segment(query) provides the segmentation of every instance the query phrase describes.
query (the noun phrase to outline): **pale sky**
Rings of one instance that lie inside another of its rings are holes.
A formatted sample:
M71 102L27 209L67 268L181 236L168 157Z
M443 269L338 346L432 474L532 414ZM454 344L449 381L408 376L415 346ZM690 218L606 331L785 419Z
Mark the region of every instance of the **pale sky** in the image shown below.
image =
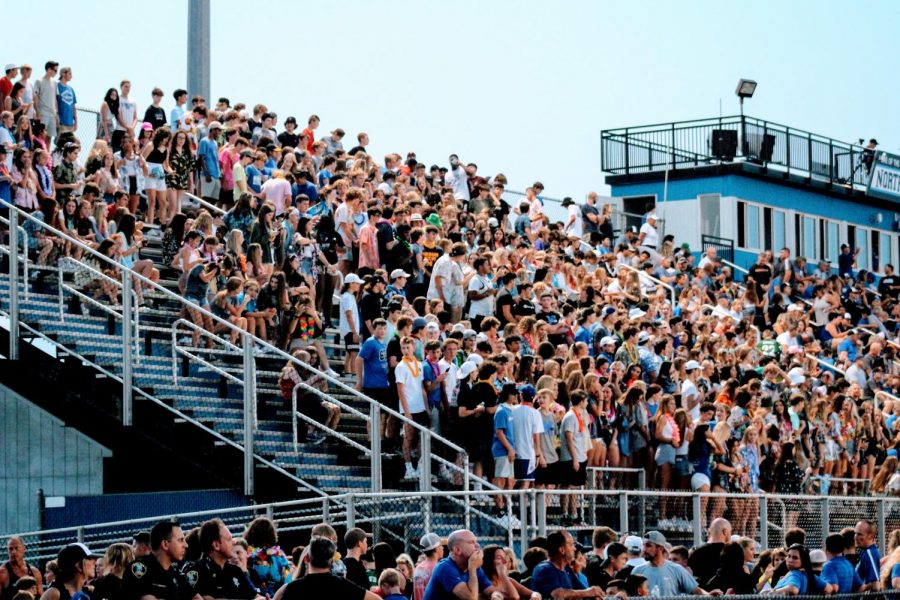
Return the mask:
M900 88L892 60L900 54L900 1L760 0L753 3L631 0L627 2L498 0L309 2L278 0L212 0L211 102L222 95L252 105L260 101L279 114L279 128L289 114L303 124L312 112L322 117L321 135L339 126L347 131L346 148L360 130L370 133L370 150L380 161L385 153L415 151L422 162L445 165L450 152L477 164L481 174L506 173L512 189L522 189L539 178L548 196L582 198L588 190L606 191L600 167L601 129L718 116L738 113L735 85L741 76L759 81L756 96L746 102L746 114L847 141L876 136L885 150L900 152L900 121L895 114ZM19 2L5 1L1 62L32 63L38 79L48 58L72 67L79 105L97 109L106 89L130 78L141 115L149 102L152 86L163 87L167 112L172 107L171 91L186 84L187 0L121 1L104 0Z

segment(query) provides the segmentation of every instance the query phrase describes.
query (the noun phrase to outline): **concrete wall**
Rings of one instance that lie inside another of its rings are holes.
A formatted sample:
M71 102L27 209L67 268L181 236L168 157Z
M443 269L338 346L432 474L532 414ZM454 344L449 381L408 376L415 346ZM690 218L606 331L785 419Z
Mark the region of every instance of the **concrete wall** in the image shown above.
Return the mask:
M89 495L103 493L103 458L111 456L111 452L74 429L66 427L64 423L6 387L0 385L0 532L30 531L40 528L37 490L42 489L46 496Z

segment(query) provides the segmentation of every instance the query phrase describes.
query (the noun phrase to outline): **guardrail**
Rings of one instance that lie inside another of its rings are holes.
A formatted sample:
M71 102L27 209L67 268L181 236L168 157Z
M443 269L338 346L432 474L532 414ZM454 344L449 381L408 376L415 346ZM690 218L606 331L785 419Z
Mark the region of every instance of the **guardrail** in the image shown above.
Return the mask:
M677 300L675 288L669 284L662 281L655 277L645 274L640 270L630 265L624 264L618 264L616 268L622 268L637 273L639 278L645 278L668 290L673 308L677 305Z
M114 266L122 273L121 289L132 289L132 281L156 291L167 299L175 301L185 308L199 313L227 331L236 333L242 339L244 384L244 490L247 495L253 495L253 470L254 458L286 474L309 489L317 489L301 479L257 455L253 451L253 438L256 404L255 375L256 367L253 349L260 346L270 357L281 358L295 365L301 372L321 376L332 386L365 402L370 408L370 420L379 424L382 411L386 411L401 422L416 429L421 434L421 453L424 472L430 477L431 460L457 470L463 469L463 484L468 490L472 477L468 465L468 454L459 446L413 421L397 411L386 408L343 382L317 370L267 342L242 330L234 325L138 273L101 254L80 241L20 210L17 206L0 200L0 205L19 217L33 221L39 228L68 241L103 264ZM18 270L12 266L19 264L18 228L10 228L9 250L10 254L10 298L9 309L10 327L9 358L18 359L19 305L19 284ZM134 388L132 361L134 357L131 327L122 327L123 347L122 378L115 378L123 384L123 424L131 426ZM372 454L378 458L378 467L372 474L372 491L382 491L381 452L381 436L372 436ZM431 442L436 442L451 452L455 452L462 456L462 467L431 454ZM131 323L137 310L130 302L123 302L123 321ZM142 392L142 397L149 397L158 402L162 402L153 396ZM193 423L197 422L180 412L181 417Z

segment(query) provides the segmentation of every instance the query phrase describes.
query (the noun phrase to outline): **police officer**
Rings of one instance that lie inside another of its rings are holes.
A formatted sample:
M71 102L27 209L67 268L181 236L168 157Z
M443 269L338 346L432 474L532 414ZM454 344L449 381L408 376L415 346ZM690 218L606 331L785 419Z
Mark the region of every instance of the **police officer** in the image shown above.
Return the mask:
M197 571L191 571L183 575L177 570L175 564L183 559L187 548L184 532L176 521L160 521L150 531L151 553L135 560L126 567L123 577L123 600L200 600L192 590L197 578Z
M250 600L259 597L259 593L251 585L249 580L238 566L229 562L233 557L233 537L231 533L220 519L212 519L202 524L199 535L203 557L194 565L198 578L193 590L205 600L227 599L232 600Z

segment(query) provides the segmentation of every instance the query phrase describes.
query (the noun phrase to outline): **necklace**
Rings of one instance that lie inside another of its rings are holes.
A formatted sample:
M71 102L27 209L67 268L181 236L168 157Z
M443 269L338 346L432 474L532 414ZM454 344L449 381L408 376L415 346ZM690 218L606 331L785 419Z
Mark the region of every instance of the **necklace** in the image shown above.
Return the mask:
M409 369L415 379L418 377L420 372L420 363L415 358L411 359L407 357L403 357L402 359Z

